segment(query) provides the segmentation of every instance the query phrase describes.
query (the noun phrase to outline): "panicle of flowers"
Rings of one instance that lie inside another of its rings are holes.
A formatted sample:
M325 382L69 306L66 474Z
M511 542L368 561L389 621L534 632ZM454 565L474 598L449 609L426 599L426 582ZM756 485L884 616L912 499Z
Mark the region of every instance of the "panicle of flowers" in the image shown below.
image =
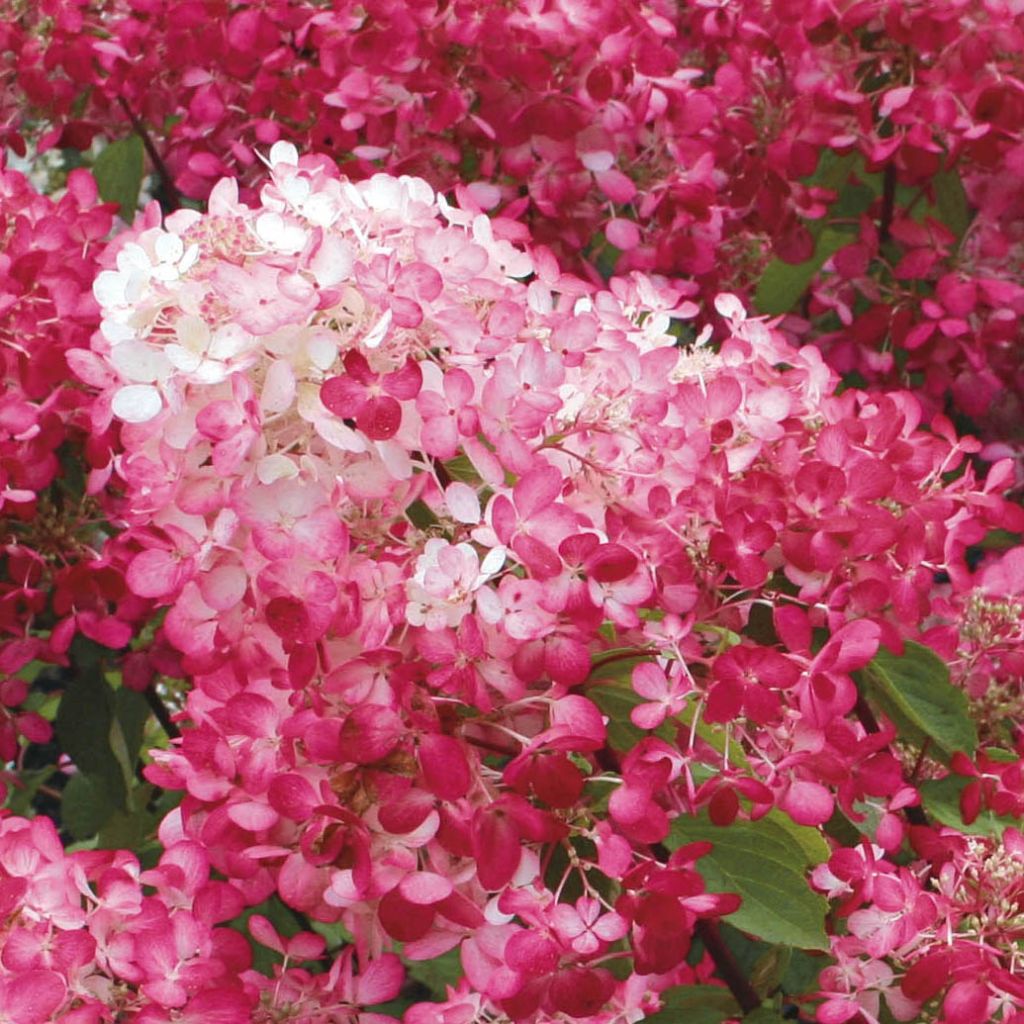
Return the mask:
M918 635L931 614L934 574L969 580L964 552L981 531L1019 527L1020 511L998 496L1002 465L984 487L965 458L978 447L938 420L927 433L910 395L835 394L837 380L814 348L797 349L727 293L714 300L724 332L689 327L699 308L666 279L632 274L602 290L564 271L544 246L522 246L519 225L450 204L421 179L380 175L352 183L329 161L275 143L258 206L243 205L231 180L214 187L207 214L181 210L162 221L155 204L110 245L94 287L103 323L73 369L96 390L91 426L118 434L107 509L123 531L105 554L136 600L166 611L158 642L177 649L189 691L181 742L153 754L150 781L186 792L164 832L196 844L248 904L275 893L296 911L349 930L360 962L373 970L397 943L412 961L460 947L469 1003L514 1020L637 1020L640 975L654 992L678 982L696 923L734 911L737 897L704 892L700 843L654 858L675 817L705 808L719 824L778 808L803 825L821 825L840 806L893 797L877 840L891 850L903 839L898 810L917 799L912 787L893 796L890 733L867 734L850 674L887 646ZM639 742L625 750L608 735L594 666L627 653L645 660L632 674ZM756 607L773 607L774 642L738 639ZM702 741L700 724L730 724L724 752ZM620 983L603 962L628 955L635 973ZM547 875L554 850L569 858L561 882ZM815 652L812 631L825 628L831 639ZM600 879L616 882L622 895L610 902ZM308 984L291 973L283 989Z
M115 437L104 431L90 432L90 397L68 370L73 350L86 348L98 321L99 308L91 292L98 253L113 221L112 207L100 203L94 180L85 170L72 171L60 198L40 196L21 173L0 167L0 418L0 507L3 519L0 553L0 685L0 757L13 760L19 735L36 742L46 741L51 727L37 713L18 710L28 693L28 678L18 674L32 661L62 663L77 632L111 648L123 647L150 612L126 591L122 577L102 559L100 551L106 536L100 510L87 491L105 481Z
M821 266L788 329L821 346L834 368L885 388L913 383L926 398L929 417L951 393L959 410L977 423L993 455L1020 455L1021 372L1019 367L1021 158L1023 14L1015 4L981 0L889 0L868 4L750 0L725 4L578 2L496 5L488 0L410 6L385 0L323 4L271 2L252 5L103 2L86 6L51 2L15 5L0 34L12 70L0 111L5 141L18 148L34 132L46 146L88 148L95 136L147 131L173 193L204 199L220 177L231 173L252 188L261 172L253 150L280 140L345 156L349 177L412 173L460 194L460 203L526 221L536 240L552 246L565 267L592 277L638 270L693 279L708 298L721 289L754 291L770 259Z
M1024 921L1021 911L1024 841L1016 828L1006 828L1001 837L962 834L954 829L920 827L913 839L918 858L907 867L895 867L879 849L841 850L813 873L813 882L824 891L842 895L847 931L832 938L832 952L837 962L822 973L823 1001L816 1013L821 1024L836 1024L856 1018L877 1021L883 996L892 1016L901 1021L917 1019L923 1014L943 1024L977 1024L1018 1019L1024 988L1020 978L1019 947Z
M224 924L238 916L244 905L242 893L229 882L212 879L207 854L193 841L166 836L166 847L155 867L144 871L135 856L127 851L95 850L66 853L50 820L8 817L0 821L0 1018L7 1024L40 1024L45 1021L90 1024L116 1019L141 1024L246 1024L287 1019L309 1023L344 1020L368 1024L396 1024L391 1016L361 1013L363 1005L385 1002L396 994L402 971L395 958L382 958L357 975L351 949L328 972L312 975L298 964L318 961L325 947L322 937L305 931L284 942L266 919L254 914L248 925L254 939L282 957L277 979L251 970L252 951L243 933Z

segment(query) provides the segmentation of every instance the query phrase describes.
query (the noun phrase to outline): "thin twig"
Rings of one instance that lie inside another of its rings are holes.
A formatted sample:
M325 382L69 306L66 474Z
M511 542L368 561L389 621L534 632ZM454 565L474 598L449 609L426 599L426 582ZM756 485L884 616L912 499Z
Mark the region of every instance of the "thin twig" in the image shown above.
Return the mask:
M716 921L705 918L697 921L696 932L715 964L717 973L727 986L745 1015L761 1006L762 1000L746 977L732 953L722 938Z
M178 739L181 734L180 730L174 722L170 711L152 685L144 691L145 699L167 735L170 739Z
M896 179L895 165L890 161L885 168L883 176L883 185L882 208L879 223L879 242L887 242L890 237L890 229L894 214Z
M142 122L135 114L123 96L118 96L118 102L128 117L134 131L141 139L144 147L156 171L160 177L160 188L166 199L165 205L170 213L181 208L183 204L182 197L175 184L173 178L167 168L148 131Z

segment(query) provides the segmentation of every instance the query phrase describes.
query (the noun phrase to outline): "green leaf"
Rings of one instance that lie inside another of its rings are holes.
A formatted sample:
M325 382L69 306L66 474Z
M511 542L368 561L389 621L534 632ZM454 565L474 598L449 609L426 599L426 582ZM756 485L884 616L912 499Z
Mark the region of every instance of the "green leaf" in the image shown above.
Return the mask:
M858 153L853 152L842 155L831 149L824 149L821 154L818 165L814 174L805 180L806 184L839 193L847 183L850 176L858 167L862 166L862 159Z
M1001 529L994 529L987 532L979 546L985 551L1004 551L1020 545L1023 539L1021 534Z
M123 729L113 727L116 721L114 695L97 665L75 661L76 673L61 700L55 723L57 737L61 747L71 758L78 769L106 787L108 795L119 808L126 806L127 788L124 768L118 756L125 756ZM120 748L116 753L110 746L112 740Z
M124 788L126 795L131 789L133 781L133 761L129 753L124 731L118 718L114 715L111 720L107 736L109 748L121 771Z
M439 956L425 961L406 961L407 972L409 976L424 985L435 999L442 1000L446 997L446 986L457 986L459 981L463 976L460 948L457 947Z
M787 1024L786 1020L782 1015L777 1007L771 1004L766 1004L753 1010L743 1017L744 1024Z
M781 989L786 995L797 998L813 993L819 986L819 977L822 970L834 962L831 958L818 954L812 954L794 948L791 953L789 964L781 979Z
M664 1008L644 1019L644 1024L694 1024L717 1024L726 1019L739 1016L742 1011L732 994L724 987L705 985L688 985L669 989L659 995Z
M757 824L767 835L773 835L776 840L784 844L795 843L803 855L803 866L813 867L828 860L832 852L830 847L818 829L796 824L789 816L774 808Z
M903 655L896 655L883 648L859 674L859 680L866 697L894 723L902 738L920 746L927 740L931 741L930 750L945 763L958 750L972 755L977 745L977 732L969 714L966 694L951 683L947 665L929 648L907 641Z
M758 959L749 974L750 984L762 999L767 997L773 993L780 987L782 978L788 969L792 956L793 951L791 947L777 944L769 947Z
M461 453L443 464L451 480L460 481L475 485L482 482L481 478L469 457Z
M713 851L698 861L698 869L706 881L709 891L738 893L742 899L741 907L729 917L729 923L766 941L807 949L829 949L823 926L828 903L810 889L803 872L808 862L808 852L804 844L775 822L764 819L756 822L737 821L725 828L715 826L705 817L697 818L681 817L674 820L666 845L673 850L687 843L708 841L714 845Z
M759 312L770 315L781 315L790 311L805 293L814 276L828 258L844 246L856 240L855 233L825 227L818 237L813 256L801 264L789 264L780 259L773 259L765 269L754 295L755 304Z
M271 896L260 904L248 908L240 915L229 922L228 927L240 933L249 941L253 955L253 968L260 973L269 976L273 976L275 965L282 963L281 955L253 939L248 928L248 922L255 913L268 919L280 935L287 939L293 937L300 929L295 916L277 896Z
M426 503L419 499L417 499L406 508L406 515L410 522L419 529L423 530L427 530L438 525L439 521L436 516Z
M862 833L860 828L853 823L839 808L835 807L832 816L823 826L824 833L836 840L841 846L856 846L861 840Z
M113 142L104 148L94 162L92 171L102 198L105 202L119 203L121 219L131 225L137 208L144 171L144 150L142 139L135 134L124 139Z
M992 811L983 809L970 825L964 824L960 811L960 795L971 779L950 774L947 778L924 781L919 787L924 808L928 816L939 823L956 829L961 833L999 838L1007 827L1019 827L1019 819L997 816Z
M155 815L146 811L130 812L115 810L103 824L98 833L98 847L105 849L130 849L143 859L143 851L153 849L158 845L155 841L155 833L160 821Z
M941 221L956 237L958 244L970 226L971 215L966 194L959 174L952 170L944 170L935 175L932 181L935 194L935 202Z
M120 725L125 745L125 751L133 775L143 743L146 725L152 713L144 695L121 686L114 694L114 713Z
M111 799L104 784L80 770L70 777L64 789L61 804L61 822L76 840L87 839L97 834L114 814L117 808Z

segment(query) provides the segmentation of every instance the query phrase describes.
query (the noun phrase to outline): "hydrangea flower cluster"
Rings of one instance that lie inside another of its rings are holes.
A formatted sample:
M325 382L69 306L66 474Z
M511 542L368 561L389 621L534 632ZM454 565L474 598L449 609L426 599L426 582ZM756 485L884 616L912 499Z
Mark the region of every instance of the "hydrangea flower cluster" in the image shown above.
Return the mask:
M1009 0L875 0L863 3L655 0L640 6L570 0L496 5L487 0L408 4L385 0L355 3L176 4L115 0L89 5L49 0L15 7L0 34L13 71L0 98L1 136L17 147L34 135L45 146L87 148L95 137L145 132L170 197L206 197L218 178L231 173L252 186L261 171L252 151L281 139L336 154L352 179L377 173L418 174L440 188L460 187L462 205L527 220L535 240L551 245L566 268L592 275L639 270L695 279L709 298L721 289L757 292L771 312L793 312L792 336L819 344L835 369L883 387L915 385L934 412L952 393L958 410L979 426L995 457L1019 454L1022 383L1019 363L1021 159L1022 12ZM773 297L758 287L766 270L785 281Z
M382 1024L395 1018L360 1011L363 1005L392 999L401 982L401 968L396 957L382 957L357 977L350 952L338 958L328 973L315 974L295 965L319 960L324 951L324 938L307 931L284 941L267 919L254 914L247 925L254 940L285 957L276 979L252 970L252 953L244 934L223 924L239 915L244 905L242 894L229 882L211 879L208 859L201 847L191 841L170 842L157 865L145 871L129 852L100 850L67 853L48 818L0 820L0 897L6 922L0 959L0 1013L5 1024L35 1024L56 1019L67 1024L96 1024L116 1018L142 1024L265 1024L282 1019L306 1021L346 1020L366 1024Z
M331 162L276 143L258 205L244 205L232 180L216 185L205 214L183 209L163 219L155 203L108 247L93 290L103 316L91 347L71 357L75 373L95 391L90 426L119 440L89 482L122 531L103 554L139 607L163 616L154 647L131 655L140 678L173 666L190 680L180 742L153 752L149 781L186 794L159 829L169 863L184 849L193 875L216 870L225 916L191 910L187 947L166 954L174 1000L141 969L123 974L140 1019L249 1019L254 979L225 990L218 978L245 968L209 929L272 895L317 922L342 925L352 940L325 975L285 964L262 1010L275 1020L388 1019L356 1008L392 998L402 978L393 950L415 963L458 948L464 978L445 1003L413 1007L405 1020L633 1022L658 1009L661 991L714 979L709 928L741 904L734 893L708 890L701 866L714 844L686 839L686 822L788 822L787 828L823 826L839 807L883 851L898 850L918 794L892 749L894 729L866 714L851 676L880 651L923 636L950 607L933 583L944 572L957 594L974 586L966 550L992 528L1021 529L1021 510L1000 497L1012 468L1001 462L980 482L967 457L979 447L937 418L926 432L913 397L843 390L814 347L796 348L728 293L714 301L723 332L691 327L700 309L665 279L634 274L603 289L562 271L547 248L527 245L518 223L451 205L422 179L381 175L353 184ZM254 918L256 940L297 962L324 952L310 933L287 941ZM156 916L186 914L190 900L168 896ZM685 961L696 932L707 940L696 967ZM632 709L625 722L608 708L624 699Z
M1024 840L1017 829L1007 828L1001 840L964 835L952 829L922 830L915 842L920 859L899 869L881 857L882 851L867 844L861 850L841 850L814 872L814 883L842 901L841 912L848 922L848 934L832 939L836 963L821 975L826 999L817 1012L821 1024L836 1024L858 1018L877 1023L883 994L891 1016L900 1021L916 1020L927 1005L933 1018L951 1024L983 1024L990 1021L1017 1021L1024 992L1018 965L1022 920L1021 895Z
M33 711L21 709L30 684L19 672L33 660L62 660L75 631L115 648L127 644L138 623L135 604L119 575L103 563L97 550L104 540L96 506L67 484L69 463L79 471L109 463L113 437L101 431L89 435L89 396L73 379L67 363L70 349L87 347L98 318L98 306L92 294L97 255L114 219L111 207L99 203L95 181L85 169L70 173L64 195L57 201L38 194L23 175L0 166L0 508L3 515L0 557L0 756L6 763L15 760L19 735L37 743L47 740L51 726Z

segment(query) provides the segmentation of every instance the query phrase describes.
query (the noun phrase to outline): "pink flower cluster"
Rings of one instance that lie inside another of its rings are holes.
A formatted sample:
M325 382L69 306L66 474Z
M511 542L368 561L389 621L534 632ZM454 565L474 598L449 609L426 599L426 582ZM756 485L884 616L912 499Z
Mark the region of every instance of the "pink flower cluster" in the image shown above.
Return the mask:
M38 194L22 174L0 168L0 505L4 521L0 545L0 756L6 763L15 759L18 737L45 743L51 728L35 711L19 710L28 692L28 681L17 674L32 660L60 661L76 631L115 648L128 643L138 622L139 605L125 589L122 577L101 562L96 548L103 545L97 508L67 483L69 465L82 472L108 464L114 437L101 431L89 434L89 395L73 380L67 363L70 349L87 347L99 315L91 284L97 272L96 258L113 222L111 207L98 204L96 184L84 169L70 173L64 195L56 201Z
M861 849L843 849L813 872L814 884L842 901L839 913L846 919L848 933L831 941L837 963L822 972L825 1001L817 1010L821 1024L839 1024L856 1018L878 1024L882 992L892 1017L902 1022L917 1019L927 1004L930 1018L945 1024L985 1024L992 1021L1019 1021L1024 988L1017 963L1024 919L1021 912L1024 844L1020 831L1008 827L1000 840L963 835L951 829L921 829L914 838L920 860L899 869L880 857L881 851L867 844Z
M141 1024L262 1024L283 1019L308 1023L343 1020L358 1024L394 1024L394 1017L360 1011L363 1005L384 1002L396 995L403 975L396 957L382 957L356 976L350 949L336 959L329 972L314 974L296 965L321 959L325 944L322 937L306 931L284 942L267 919L254 914L248 926L254 940L284 956L275 979L251 970L252 951L243 933L223 925L242 911L244 897L231 883L211 879L208 857L195 842L170 840L157 866L145 871L129 852L97 850L66 853L50 820L7 818L0 822L0 906L5 920L0 965L0 1019L6 1024L36 1024L57 1019L64 1024L95 1024L116 1019Z
M639 1020L663 988L710 976L684 962L697 923L735 911L736 896L708 893L696 863L710 844L657 853L675 818L705 808L719 825L779 808L801 825L822 826L838 806L858 821L865 801L884 807L872 838L894 851L905 835L900 809L917 800L882 732L857 717L853 672L933 621L936 572L970 589L965 550L991 528L1020 529L1021 510L1000 497L1010 466L999 463L981 485L966 457L978 448L939 420L925 433L913 397L843 391L815 348L796 349L727 293L714 300L725 333L689 326L699 309L665 280L634 274L602 290L561 270L545 247L525 247L518 224L451 205L421 179L380 175L352 184L328 161L276 143L258 206L241 205L233 181L215 187L207 214L181 210L162 220L155 204L109 246L93 290L104 317L91 349L74 354L73 369L93 389L92 430L119 432L117 454L92 477L122 531L104 555L138 602L165 612L151 668L162 668L169 644L190 684L181 742L154 753L148 779L186 795L160 828L165 847L195 849L245 905L275 894L298 913L346 928L374 993L386 990L397 942L412 962L459 948L465 977L445 1008L411 1009L411 1018L550 1020L555 1013L597 1024ZM607 731L599 668L630 658L637 742L625 746ZM290 973L274 1019L301 1019L325 982ZM771 641L739 637L762 608L770 609ZM198 1001L211 971L181 985ZM329 976L347 977L353 953L345 952ZM707 742L707 728L726 727L725 747Z
M27 6L0 29L0 50L10 54L12 70L0 102L4 138L19 147L41 121L41 145L87 148L94 137L147 131L176 190L203 199L223 174L258 180L254 149L281 139L336 155L353 179L385 169L460 191L460 203L527 220L535 240L551 245L565 266L590 274L640 270L695 278L709 297L719 290L753 291L772 255L791 266L813 261L793 336L820 344L834 368L884 387L915 385L927 396L929 415L952 393L959 411L978 423L995 456L1018 453L1022 381L1016 351L1024 293L1014 277L1020 269L1022 12L1008 0L872 0L858 3L660 0L639 6L571 0L496 5L488 0L407 4L386 0L328 5L268 0L254 5L110 1L89 5L51 0Z

